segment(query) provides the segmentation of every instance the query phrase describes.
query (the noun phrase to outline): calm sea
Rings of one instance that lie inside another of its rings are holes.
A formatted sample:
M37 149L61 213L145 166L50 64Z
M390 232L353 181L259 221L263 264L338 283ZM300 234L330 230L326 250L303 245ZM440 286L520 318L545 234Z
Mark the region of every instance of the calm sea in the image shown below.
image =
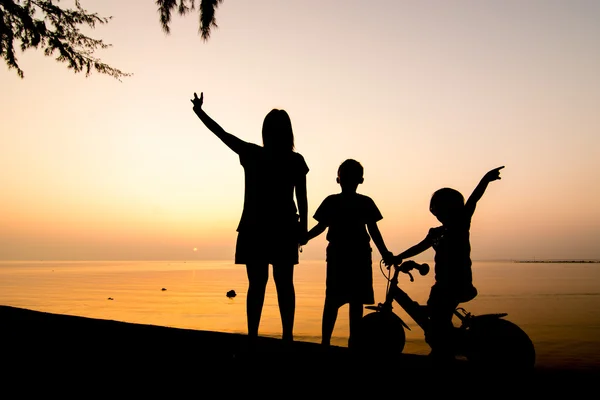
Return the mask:
M246 334L245 302L247 282L245 268L226 261L122 261L60 262L0 261L0 304L48 312L155 325ZM465 305L465 309L475 314L508 312L507 319L517 324L529 334L536 348L538 366L552 368L565 366L578 369L600 369L600 263L520 263L495 261L491 262L474 262L473 269L475 283L480 293L478 297ZM320 329L325 287L325 263L321 261L301 261L295 272L297 304L295 330L296 340L320 343ZM280 337L281 327L274 284L270 277L259 334L265 336ZM411 328L407 333L406 353L426 354L430 351L423 339L423 331L397 306L394 311L405 320ZM399 283L414 300L425 303L434 278L432 273L426 276L415 275L414 283L406 277ZM332 343L346 347L348 335L348 309L345 305L340 311ZM375 301L384 301L387 280L377 263L374 267ZM225 294L232 289L238 294L231 299Z

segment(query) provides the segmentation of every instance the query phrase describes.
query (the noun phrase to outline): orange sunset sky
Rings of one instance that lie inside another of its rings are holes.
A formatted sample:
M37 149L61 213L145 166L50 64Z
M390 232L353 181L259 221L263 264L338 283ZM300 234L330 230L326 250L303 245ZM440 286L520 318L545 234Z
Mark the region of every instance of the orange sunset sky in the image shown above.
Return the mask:
M243 171L236 156L203 126L192 111L193 92L204 92L205 109L223 128L245 140L261 144L261 121L271 108L287 109L292 119L297 148L311 168L307 177L310 218L324 197L340 190L335 180L338 165L346 158L356 158L365 167L365 181L358 190L374 199L384 217L379 226L389 249L396 253L419 241L437 221L428 211L429 197L438 187L451 186L468 196L485 172L503 164L502 180L491 183L474 216L471 230L473 259L600 259L600 2L573 0L481 1L225 0L216 11L218 27L206 43L198 36L198 15L173 16L170 36L163 33L154 0L81 0L82 7L113 19L89 33L113 45L95 54L107 63L133 75L119 81L96 72L87 78L33 49L17 55L25 79L5 66L0 72L0 259L11 260L146 260L233 259L237 223L243 202ZM326 242L323 234L306 245L300 259L324 259Z

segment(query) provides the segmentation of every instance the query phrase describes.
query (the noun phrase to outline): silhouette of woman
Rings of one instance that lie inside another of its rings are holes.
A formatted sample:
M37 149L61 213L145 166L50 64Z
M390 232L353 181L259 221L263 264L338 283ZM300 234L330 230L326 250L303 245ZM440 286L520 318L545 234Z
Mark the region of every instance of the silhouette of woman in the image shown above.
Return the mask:
M287 342L293 342L293 329L295 313L295 291L293 281L294 266L299 262L299 240L307 233L307 201L306 178L309 169L302 155L295 151L294 138L290 117L285 110L273 109L265 117L262 128L263 146L246 142L227 132L203 111L203 93L198 97L194 92L193 110L207 128L211 131L232 150L239 155L240 162L244 170L245 182L244 203L241 218L237 228L237 238L235 254L235 264L245 264L249 283L246 304L248 335L251 342L257 337L269 274L269 264L273 265L273 273L282 324L282 339Z

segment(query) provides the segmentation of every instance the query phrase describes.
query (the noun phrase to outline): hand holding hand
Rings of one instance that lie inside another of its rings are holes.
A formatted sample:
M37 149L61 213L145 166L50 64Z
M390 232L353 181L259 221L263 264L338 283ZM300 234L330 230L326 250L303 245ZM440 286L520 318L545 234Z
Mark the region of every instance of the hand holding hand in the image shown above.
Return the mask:
M382 258L385 265L388 266L392 263L393 255L394 254L390 251L384 251L382 254Z
M190 99L194 106L193 107L194 112L195 111L198 111L202 109L203 101L203 92L201 92L199 99L196 93L194 91L194 99Z
M390 252L389 255L385 255L383 259L385 264L388 270L391 266L395 265L400 264L402 263L402 259L399 259Z
M392 263L395 265L400 265L402 264L404 260L398 256L394 256L392 259Z
M308 240L307 235L306 233L302 234L301 234L298 240L299 244L299 246L303 246L307 244Z
M501 179L500 174L500 170L504 168L504 166L502 166L491 170L484 175L484 180L488 182L491 182L495 180L499 180Z

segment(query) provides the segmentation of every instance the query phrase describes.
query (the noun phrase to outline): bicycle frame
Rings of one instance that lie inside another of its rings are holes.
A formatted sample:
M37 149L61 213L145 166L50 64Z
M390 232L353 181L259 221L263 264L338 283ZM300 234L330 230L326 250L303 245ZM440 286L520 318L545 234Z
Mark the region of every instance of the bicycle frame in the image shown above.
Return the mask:
M414 279L410 271L417 268L421 275L427 275L430 269L428 264L418 264L412 261L408 261L409 266L393 265L394 273L392 277L389 281L385 301L375 306L366 306L367 309L379 311L391 311L393 308L392 304L395 300L400 306L417 324L424 331L426 331L429 319L426 305L422 305L415 301L402 289L398 285L398 277L400 272L405 272L413 283ZM454 313L462 323L461 327L466 328L474 318L480 319L485 318L501 318L507 315L507 313L486 314L485 315L475 316L461 307L457 307ZM398 317L405 328L411 330L409 326L399 317Z
M473 315L461 307L457 307L453 313L461 322L460 326L455 326L454 349L455 355L464 357L468 360L484 368L506 367L510 371L522 371L531 370L535 363L535 349L531 340L525 332L515 324L502 318L508 313ZM427 334L429 322L428 307L413 300L398 284L399 272L407 273L411 282L415 280L410 271L417 269L421 275L429 274L429 265L408 260L400 265L393 265L394 273L388 284L385 301L375 306L365 306L368 309L377 311L364 316L357 346L364 351L376 354L380 352L388 353L392 351L388 342L382 342L380 338L390 334L397 339L394 351L402 352L405 341L404 330L412 330L392 309L394 300Z
M381 311L391 311L393 308L392 304L395 300L417 324L425 331L427 327L428 320L427 307L422 305L415 301L403 290L398 285L398 277L401 270L400 265L394 265L394 273L392 277L389 281L389 285L387 290L385 302L374 307L368 306L365 308ZM424 267L422 275L428 274L429 267L427 264L423 264ZM401 322L406 329L411 330L409 326L400 318ZM410 271L406 271L412 283L414 279Z

